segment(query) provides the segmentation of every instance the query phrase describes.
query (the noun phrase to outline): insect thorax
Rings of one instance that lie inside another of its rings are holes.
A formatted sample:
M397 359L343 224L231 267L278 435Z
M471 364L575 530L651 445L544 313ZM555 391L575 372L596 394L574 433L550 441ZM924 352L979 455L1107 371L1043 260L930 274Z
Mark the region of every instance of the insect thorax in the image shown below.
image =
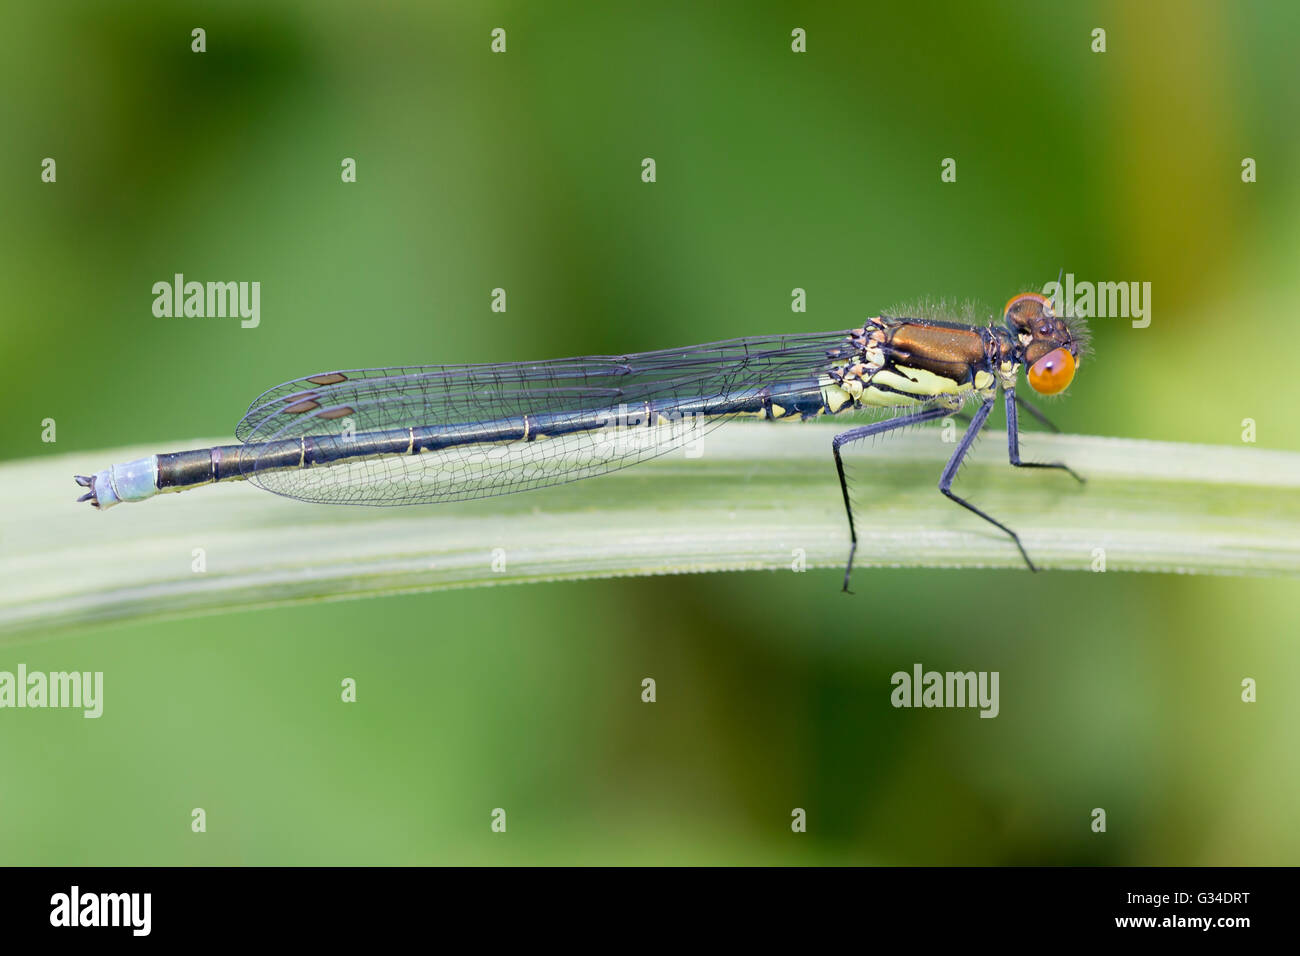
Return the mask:
M883 316L869 319L865 325L848 333L843 344L828 351L829 364L824 383L835 391L827 398L859 406L887 406L937 404L959 407L970 396L990 397L1000 385L1014 384L1017 367L1011 336L996 329L922 320Z

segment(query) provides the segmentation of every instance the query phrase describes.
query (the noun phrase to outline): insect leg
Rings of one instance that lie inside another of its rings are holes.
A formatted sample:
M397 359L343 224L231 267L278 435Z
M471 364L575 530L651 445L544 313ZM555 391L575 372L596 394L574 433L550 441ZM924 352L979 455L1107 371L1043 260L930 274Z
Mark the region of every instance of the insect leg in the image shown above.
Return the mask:
M930 421L952 413L946 408L940 407L901 415L893 419L851 429L836 436L833 440L832 447L850 530L851 545L844 577L843 591L849 594L849 581L857 545L857 539L853 513L840 450L843 445L868 437L911 425Z
M1005 393L1009 462L1016 467L1039 468L1054 468L1064 470L1081 483L1086 481L1066 465L1060 462L1049 463L1031 462L1022 461L1019 452L1019 428L1017 412L1017 405L1022 404L1020 399L1016 396L1013 389L1007 389ZM1032 410L1032 405L1026 407Z
M1016 394L1015 401L1018 408L1028 413L1044 426L1054 433L1060 433L1060 428L1053 423L1043 412ZM963 412L954 413L953 417L965 424L970 424L971 416Z
M999 528L1011 537L1031 571L1037 571L1015 532L980 509L951 491L951 486L961 464L988 418L993 406L995 399L990 397L980 405L979 409L975 412L971 423L944 469L939 482L939 490L948 498ZM1014 409L1014 400L1008 397L1008 410Z
M1056 433L1060 433L1060 428L1055 425L1044 413L1018 395L1015 395L1015 403L1018 408L1027 412L1051 431Z

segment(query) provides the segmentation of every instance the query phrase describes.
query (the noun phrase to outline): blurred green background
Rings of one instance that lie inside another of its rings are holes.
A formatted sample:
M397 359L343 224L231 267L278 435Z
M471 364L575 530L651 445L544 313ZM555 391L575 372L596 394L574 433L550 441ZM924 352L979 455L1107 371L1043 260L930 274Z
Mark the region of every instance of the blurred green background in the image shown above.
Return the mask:
M990 309L1069 270L1080 280L1152 282L1152 325L1095 320L1096 354L1051 413L1070 432L1239 445L1242 418L1256 419L1260 447L1300 448L1291 359L1300 249L1298 7L1279 3L910 3L905 5L506 3L8 3L0 33L3 402L0 459L26 458L113 446L228 432L256 393L289 377L342 366L511 360L651 349L749 334L836 329L920 296L978 299ZM1295 580L913 570L860 571L856 600L837 594L839 571L752 573L486 589L96 628L0 649L0 669L105 671L105 716L95 722L70 711L0 711L0 863L938 863L1293 864L1300 860L1297 609ZM888 676L917 662L938 670L1000 670L1002 715L892 709ZM262 281L262 322L153 318L151 285L172 277ZM358 679L359 704L337 702L341 677ZM1259 703L1239 702L1242 677L1259 680ZM808 810L808 834L790 833L791 808ZM208 833L190 833L190 808L207 809ZM639 702L642 677L657 678L658 703ZM507 808L508 834L489 832L492 808ZM358 183L340 183L341 158L357 159ZM809 312L791 314L793 287L808 289ZM492 28L507 29L507 54L488 51ZM1091 808L1107 809L1108 833L1089 831ZM39 182L45 156L57 159L58 184ZM59 472L49 493L73 500L73 484ZM45 417L58 421L58 445L40 443ZM509 292L507 314L488 310L496 286ZM957 183L940 183L942 158L957 159ZM190 52L191 28L207 30L207 53ZM790 52L792 28L807 30L808 53ZM657 159L658 183L639 181L645 156ZM1242 158L1258 161L1258 183L1241 182ZM1095 27L1107 30L1107 53L1090 51Z

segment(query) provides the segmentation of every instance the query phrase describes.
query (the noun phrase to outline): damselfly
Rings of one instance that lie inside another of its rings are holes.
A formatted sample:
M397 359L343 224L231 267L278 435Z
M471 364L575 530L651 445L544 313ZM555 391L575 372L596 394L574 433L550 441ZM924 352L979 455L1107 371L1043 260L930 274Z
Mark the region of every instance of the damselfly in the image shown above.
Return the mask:
M950 490L955 476L1002 390L1005 400L1009 459L1012 466L1061 469L1078 478L1065 464L1022 461L1019 452L1018 407L1051 424L1015 394L1020 366L1035 392L1054 395L1069 386L1086 345L1086 329L1079 320L1055 315L1051 300L1035 292L1014 296L1004 308L1000 326L881 315L850 331L754 337L649 353L502 364L366 369L324 373L278 385L255 400L235 430L241 444L150 456L75 479L90 490L79 499L100 508L226 480L245 480L283 496L323 503L394 505L462 500L518 492L604 474L675 449L728 419L800 420L865 410L888 410L892 417L846 430L833 438L831 449L849 525L850 549L843 585L848 586L858 539L841 451L844 446L871 436L955 414L969 400L977 405L939 480L940 492L1008 534L1031 570L1035 569L1016 532Z

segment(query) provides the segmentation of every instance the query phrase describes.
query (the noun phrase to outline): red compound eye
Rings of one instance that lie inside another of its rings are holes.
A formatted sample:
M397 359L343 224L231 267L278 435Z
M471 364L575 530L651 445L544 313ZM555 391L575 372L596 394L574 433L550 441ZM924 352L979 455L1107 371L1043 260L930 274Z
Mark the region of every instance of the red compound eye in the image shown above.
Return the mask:
M1076 368L1076 362L1070 352L1063 348L1058 348L1039 359L1029 370L1027 376L1030 386L1039 394L1050 395L1059 393L1069 386L1074 376Z

